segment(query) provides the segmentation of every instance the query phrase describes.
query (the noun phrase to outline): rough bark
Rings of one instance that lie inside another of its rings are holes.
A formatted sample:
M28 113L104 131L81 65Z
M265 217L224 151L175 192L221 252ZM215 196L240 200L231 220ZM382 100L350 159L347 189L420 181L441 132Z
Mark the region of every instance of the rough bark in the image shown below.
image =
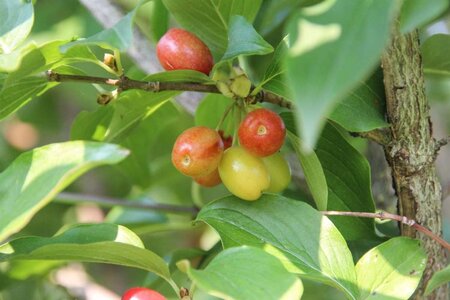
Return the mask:
M428 103L426 98L423 72L418 33L414 32L406 35L395 32L389 45L382 58L387 106L387 117L391 125L392 141L385 148L386 157L392 169L392 174L398 201L399 214L414 219L437 234L442 235L441 218L441 206L442 194L434 163L437 149L435 140L432 135L432 125L430 121ZM446 266L446 254L442 247L422 234L417 233L410 227L402 225L401 229L402 235L417 238L422 241L429 258L422 282L417 294L416 299L423 299L422 294L426 284L434 272ZM426 299L448 299L447 289L445 285Z

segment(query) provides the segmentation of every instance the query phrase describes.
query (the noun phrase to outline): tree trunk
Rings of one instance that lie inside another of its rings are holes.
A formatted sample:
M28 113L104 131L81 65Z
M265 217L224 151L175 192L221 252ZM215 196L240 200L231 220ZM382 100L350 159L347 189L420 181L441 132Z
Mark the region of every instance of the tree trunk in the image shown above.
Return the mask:
M425 93L424 78L419 43L418 33L414 32L406 35L401 35L397 30L393 36L391 42L382 58L387 109L387 116L391 126L392 141L385 148L386 157L391 167L395 190L398 197L398 206L399 214L415 220L437 234L441 235L441 203L442 197L441 186L437 177L436 169L434 164L438 147L436 142L432 135L432 126L429 115L429 108ZM428 255L428 263L420 286L417 293L416 299L423 299L423 294L426 284L434 273L446 266L446 254L441 245L403 224L401 228L402 235L420 239ZM443 286L435 291L428 299L448 299L447 287Z

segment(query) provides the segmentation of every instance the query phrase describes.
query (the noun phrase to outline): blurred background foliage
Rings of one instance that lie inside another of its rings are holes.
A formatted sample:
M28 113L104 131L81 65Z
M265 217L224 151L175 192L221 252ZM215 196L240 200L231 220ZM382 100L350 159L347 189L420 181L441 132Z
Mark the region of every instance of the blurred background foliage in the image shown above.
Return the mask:
M129 131L127 137L117 141L132 150L132 154L119 165L98 168L81 177L66 190L85 195L102 196L128 201L141 201L145 203L165 203L189 206L203 204L226 194L225 188L221 187L206 190L192 184L191 180L175 170L170 161L170 154L174 140L185 129L195 124L194 117L175 101L165 103L157 110ZM146 245L169 261L173 258L198 257L203 253L200 249L214 254L217 250L217 236L204 226L193 226L190 222L192 218L189 214L179 215L121 207L108 208L90 204L69 204L56 201L41 210L19 235L52 236L64 225L80 222L98 222L107 221L125 225L138 233ZM57 262L19 262L0 264L0 289L6 288L0 298L13 299L120 299L119 295L130 286L146 284L157 288L168 296L172 293L166 283L155 276L139 270L117 266L94 264L64 264ZM0 124L0 170L4 170L8 164L22 152L35 147L79 137L73 124L85 114L98 110L104 110L107 117L107 107L99 107L96 101L99 89L91 85L72 83L64 83L37 98ZM50 0L37 0L35 7L35 23L29 39L41 43L51 40L90 36L103 29L77 0L54 1ZM255 22L256 29L275 47L281 41L283 23L298 4L296 0L265 0ZM440 137L447 136L450 130L450 78L427 76L427 93L430 99L435 136ZM381 150L363 140L349 137L353 145L367 156L372 165L374 197L380 208L395 211L395 204L386 168L378 165L385 160L378 154ZM142 6L135 21L153 45L168 27L176 26L159 0ZM340 299L333 288L304 280L305 292L303 299ZM295 180L284 193L290 197L312 203L298 166L293 166ZM438 169L446 197L450 192L450 151L444 147L438 160ZM244 61L253 81L258 82L272 56L253 57ZM448 12L421 32L423 40L436 33L450 33L450 17ZM145 75L124 55L124 67L128 76L140 79ZM446 238L450 239L450 202L447 196L444 202L444 221ZM369 242L363 247L350 245L356 259L374 244ZM125 10L131 10L138 1L121 0L117 3ZM379 224L379 230L396 234L395 224ZM179 282L187 282L185 275L178 271L175 276ZM195 299L213 299L199 292ZM93 68L92 74L101 74L100 70ZM102 57L102 51L95 49L97 56Z

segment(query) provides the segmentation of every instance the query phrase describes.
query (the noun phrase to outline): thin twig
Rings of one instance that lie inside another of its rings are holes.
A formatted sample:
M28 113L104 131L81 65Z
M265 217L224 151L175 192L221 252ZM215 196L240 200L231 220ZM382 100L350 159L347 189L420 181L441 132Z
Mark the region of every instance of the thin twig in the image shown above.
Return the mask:
M93 203L102 206L107 207L118 206L148 210L155 211L162 211L170 213L189 213L195 216L198 212L198 208L191 206L185 206L165 204L155 203L145 203L134 201L128 201L120 199L109 197L93 195L89 195L65 192L62 192L55 197L54 202L68 204Z
M125 76L115 79L101 77L82 75L61 74L48 69L46 73L48 80L54 82L78 82L104 84L117 87L123 90L137 89L150 92L171 91L189 91L207 93L221 93L216 86L211 84L206 84L187 82L176 82L140 81L131 79ZM253 103L260 102L267 102L291 109L293 108L293 104L289 101L272 93L265 91L261 91L252 99L247 100Z
M413 228L418 231L426 235L441 245L441 246L450 251L450 244L446 241L431 231L427 228L417 223L415 220L409 219L407 217L393 214L385 212L372 213L366 212L361 212L339 211L322 211L321 214L329 216L345 216L356 217L371 218L375 219L375 218L387 220L393 220L401 223Z
M350 134L353 136L364 138L371 140L383 146L387 146L392 141L392 137L390 131L386 129L376 129L366 132L351 132Z

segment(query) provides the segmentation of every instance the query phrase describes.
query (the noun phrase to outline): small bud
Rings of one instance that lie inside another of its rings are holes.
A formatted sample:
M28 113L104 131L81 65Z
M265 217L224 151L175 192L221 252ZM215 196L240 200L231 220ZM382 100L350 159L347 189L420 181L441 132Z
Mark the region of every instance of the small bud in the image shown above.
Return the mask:
M104 56L103 63L113 70L117 72L118 70L118 69L114 55L113 55L109 53L105 53Z
M190 264L189 260L184 259L179 261L176 264L177 267L181 272L186 273L187 273L188 269L190 268Z
M247 77L245 74L237 76L233 80L232 78L232 83L230 85L231 92L235 94L237 96L243 98L247 97L249 95L251 87L251 82Z
M231 98L235 97L234 96L233 92L232 92L226 82L219 81L215 83L220 92L225 96Z
M97 103L100 105L106 105L118 97L118 90L115 90L110 93L104 93L100 94L97 98Z

